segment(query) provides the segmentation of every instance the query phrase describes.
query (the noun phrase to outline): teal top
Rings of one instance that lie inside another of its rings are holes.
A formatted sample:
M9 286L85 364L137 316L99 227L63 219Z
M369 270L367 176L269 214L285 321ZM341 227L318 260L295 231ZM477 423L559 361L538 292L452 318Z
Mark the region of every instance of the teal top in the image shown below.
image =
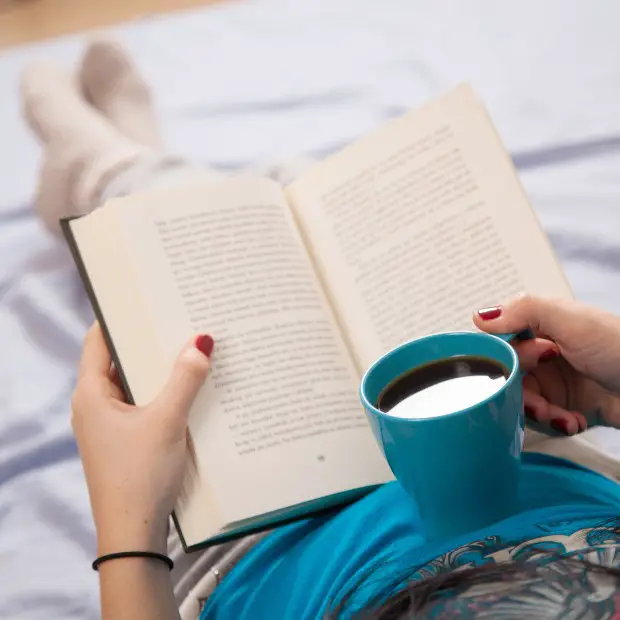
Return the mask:
M607 524L620 515L620 485L596 473L564 460L536 454L524 454L518 514L496 524L455 539L433 544L426 544L408 498L398 483L387 484L337 513L284 526L268 536L249 552L223 580L203 608L201 619L276 620L319 619L355 587L361 584L347 609L346 617L380 593L390 581L415 570L415 576L420 578L462 566L527 557L542 546L561 553L584 550L590 560L620 563L620 532ZM607 552L601 553L601 545L606 546ZM369 579L369 569L375 569Z

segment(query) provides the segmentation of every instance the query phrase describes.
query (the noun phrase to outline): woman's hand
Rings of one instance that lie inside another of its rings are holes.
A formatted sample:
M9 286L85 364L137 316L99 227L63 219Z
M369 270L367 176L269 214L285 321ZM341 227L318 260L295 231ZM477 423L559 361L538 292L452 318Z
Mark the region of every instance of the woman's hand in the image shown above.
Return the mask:
M165 553L169 517L181 488L188 450L187 433L188 412L207 375L214 340L209 336L199 336L184 348L177 360L168 383L156 399L146 407L135 407L127 404L111 364L110 356L97 322L86 336L77 384L72 403L72 423L84 468L97 532L99 555L130 550L145 550Z
M537 338L515 344L522 369L529 373L523 378L525 410L528 417L566 435L571 435L584 430L592 423L620 427L620 318L595 308L584 305L572 300L554 300L530 296L523 296L504 305L480 310L473 316L476 326L487 333L511 333L530 328Z

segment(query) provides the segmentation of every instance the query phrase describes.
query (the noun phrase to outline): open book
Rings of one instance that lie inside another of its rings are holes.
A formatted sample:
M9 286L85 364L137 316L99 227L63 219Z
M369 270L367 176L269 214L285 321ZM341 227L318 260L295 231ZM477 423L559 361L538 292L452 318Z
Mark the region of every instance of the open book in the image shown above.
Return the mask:
M356 393L364 369L383 353L404 341L437 331L472 329L471 312L524 290L567 298L571 292L486 111L465 84L371 134L314 167L286 189L268 179L242 178L189 185L116 199L84 217L63 222L64 230L130 398L138 405L151 401L162 387L181 347L194 333L211 332L216 341L211 374L190 413L191 461L174 517L186 550L221 541L349 502L393 477L373 438Z

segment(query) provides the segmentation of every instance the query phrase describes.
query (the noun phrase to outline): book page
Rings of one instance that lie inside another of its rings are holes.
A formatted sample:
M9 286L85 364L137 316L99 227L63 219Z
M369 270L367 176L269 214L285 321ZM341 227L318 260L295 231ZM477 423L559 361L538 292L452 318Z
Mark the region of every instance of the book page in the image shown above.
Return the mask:
M212 333L216 341L210 376L190 415L190 429L195 453L194 480L189 481L178 515L183 531L199 531L204 512L195 489L205 477L220 510L222 520L228 523L349 489L382 482L392 477L377 447L357 397L359 379L279 185L263 179L246 179L180 188L123 198L116 207L142 298L146 300L157 342L152 345L165 354L165 367L170 368L183 343L195 333ZM153 396L162 385L153 385Z
M517 178L512 165L484 109L468 86L461 86L436 101L393 122L310 170L288 188L288 195L354 356L360 372L386 351L407 340L440 331L472 329L471 315L475 309L496 303L522 291L560 297L570 296L570 290L547 240Z

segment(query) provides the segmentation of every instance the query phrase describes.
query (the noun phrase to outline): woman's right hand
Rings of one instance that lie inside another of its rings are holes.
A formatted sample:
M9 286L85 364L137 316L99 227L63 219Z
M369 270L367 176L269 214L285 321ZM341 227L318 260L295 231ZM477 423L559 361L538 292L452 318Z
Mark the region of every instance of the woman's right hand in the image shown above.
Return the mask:
M528 417L568 436L584 430L594 423L620 427L620 317L572 300L557 300L525 295L503 305L479 310L474 316L474 322L479 329L488 333L512 333L527 329L533 330L536 338L515 344L522 369L528 373L523 378L525 410Z

